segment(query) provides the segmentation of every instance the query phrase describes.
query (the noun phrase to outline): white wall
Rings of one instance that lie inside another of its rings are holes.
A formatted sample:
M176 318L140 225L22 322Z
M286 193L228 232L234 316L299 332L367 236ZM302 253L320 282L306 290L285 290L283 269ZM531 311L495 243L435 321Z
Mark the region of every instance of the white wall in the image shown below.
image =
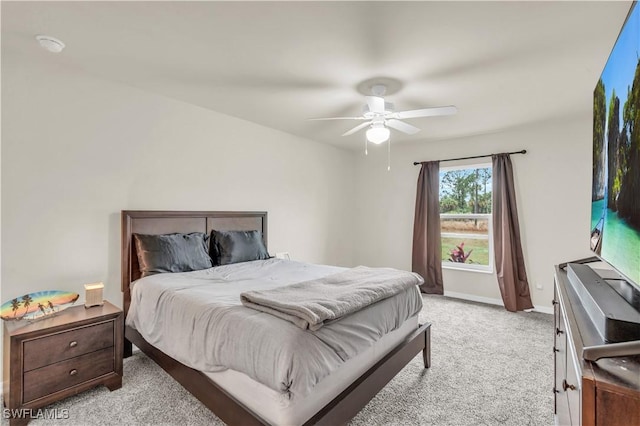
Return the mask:
M386 171L386 145L370 149L367 158L362 154L357 156L356 213L355 263L376 266L383 265L405 269L411 269L412 232L417 179L419 167L412 162L461 157L527 149L527 155L512 155L517 192L517 199L523 244L533 303L538 307L550 307L553 294L553 264L588 256L590 208L591 166L591 116L587 115L574 119L544 123L498 133L444 141L392 146L392 170ZM443 274L445 292L461 293L481 298L500 299L495 273L491 274L444 269ZM462 162L449 162L442 165L466 164ZM542 285L542 290L536 289L536 285Z
M17 52L3 52L2 87L2 300L45 289L58 289L79 292L83 298L83 283L105 281L106 299L120 305L120 211L124 209L205 210L266 210L269 214L269 252L289 251L293 259L348 266L352 263L353 153L313 142L188 104L89 76L81 71L55 65L53 61L31 60Z
M591 136L591 116L586 116L462 139L392 146L392 172L386 172L386 146L371 147L368 157L316 143L195 106L87 75L42 59L28 59L19 52L3 52L2 92L2 300L42 289L60 289L81 292L83 283L104 280L107 298L119 305L120 209L268 210L270 251L289 251L295 259L348 266L355 264L411 269L411 240L417 172L412 161L456 157L526 148L530 153L513 157L524 246L534 305L549 306L552 295L552 264L588 255ZM498 300L499 294L494 275L444 270L445 290Z

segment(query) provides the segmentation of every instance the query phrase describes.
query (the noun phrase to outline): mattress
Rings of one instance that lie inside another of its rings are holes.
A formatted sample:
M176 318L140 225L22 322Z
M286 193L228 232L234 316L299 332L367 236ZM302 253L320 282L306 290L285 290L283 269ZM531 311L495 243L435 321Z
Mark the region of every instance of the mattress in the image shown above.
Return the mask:
M321 385L333 388L328 377L339 370L346 377L357 367L368 368L372 363L362 364L385 352L386 335L402 328L408 318L415 318L423 306L418 287L413 287L325 326L316 331L303 330L289 322L268 314L241 305L239 294L246 290L274 288L323 277L345 269L331 266L316 265L277 259L269 259L216 267L201 271L182 273L159 274L143 278L132 283L131 304L126 320L127 325L136 329L147 342L183 364L207 374L220 374L216 381L220 380L235 389L236 385L241 389L244 378L252 380L246 388L255 391L257 383L270 392L263 393L281 401L289 401L281 413L265 412L263 417L283 420L279 416L289 419L304 417L305 409L290 408L305 400L316 400ZM393 334L400 340L405 335ZM416 320L409 328L415 330Z
M400 343L410 334L418 328L418 315L407 320L400 328L385 335L364 352L349 360L315 386L311 394L301 398L289 398L253 380L246 375L231 369L213 373L204 373L212 380L249 409L271 424L280 426L301 425L309 419Z

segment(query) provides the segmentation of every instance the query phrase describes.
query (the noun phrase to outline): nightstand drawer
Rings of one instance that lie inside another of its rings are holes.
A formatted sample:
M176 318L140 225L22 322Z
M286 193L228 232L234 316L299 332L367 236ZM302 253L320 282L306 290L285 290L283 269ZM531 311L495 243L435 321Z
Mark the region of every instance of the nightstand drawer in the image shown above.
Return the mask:
M114 345L114 321L108 321L100 324L84 327L31 340L24 342L24 370L25 372L49 365L67 359L75 357L104 348L109 347Z
M23 402L25 403L61 390L81 383L114 371L114 348L110 347L51 365L27 372L24 375Z

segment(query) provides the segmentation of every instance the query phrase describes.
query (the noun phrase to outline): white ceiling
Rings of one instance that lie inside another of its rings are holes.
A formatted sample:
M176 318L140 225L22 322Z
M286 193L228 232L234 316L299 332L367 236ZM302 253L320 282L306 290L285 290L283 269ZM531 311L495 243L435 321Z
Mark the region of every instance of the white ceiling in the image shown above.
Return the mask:
M345 138L338 136L358 123L353 121L313 122L306 118L360 114L364 100L355 87L368 78L383 76L401 80L402 90L387 98L400 110L455 104L460 111L456 116L411 119L406 121L423 129L413 137L393 132L393 142L435 140L496 131L525 124L574 116L590 112L592 91L632 2L187 2L2 2L2 60L10 62L12 53L45 56L52 60L104 78L124 83L307 138L346 147L361 147L363 132ZM43 33L62 39L68 47L57 57L37 47L34 35Z

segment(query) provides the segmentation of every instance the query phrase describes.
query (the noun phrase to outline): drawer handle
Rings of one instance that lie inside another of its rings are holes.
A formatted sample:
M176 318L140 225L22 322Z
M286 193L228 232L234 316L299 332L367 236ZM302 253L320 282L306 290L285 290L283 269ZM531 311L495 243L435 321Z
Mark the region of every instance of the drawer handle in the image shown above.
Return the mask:
M556 334L559 335L564 333L564 331L559 329L560 328L556 328Z
M74 376L77 375L77 371L76 369L72 369L69 373L70 376Z
M72 347L76 347L78 343L76 342L78 341L72 341L69 343L69 347L74 348Z
M564 391L567 391L567 389L574 390L577 388L573 385L568 384L566 380L563 380L562 386Z

